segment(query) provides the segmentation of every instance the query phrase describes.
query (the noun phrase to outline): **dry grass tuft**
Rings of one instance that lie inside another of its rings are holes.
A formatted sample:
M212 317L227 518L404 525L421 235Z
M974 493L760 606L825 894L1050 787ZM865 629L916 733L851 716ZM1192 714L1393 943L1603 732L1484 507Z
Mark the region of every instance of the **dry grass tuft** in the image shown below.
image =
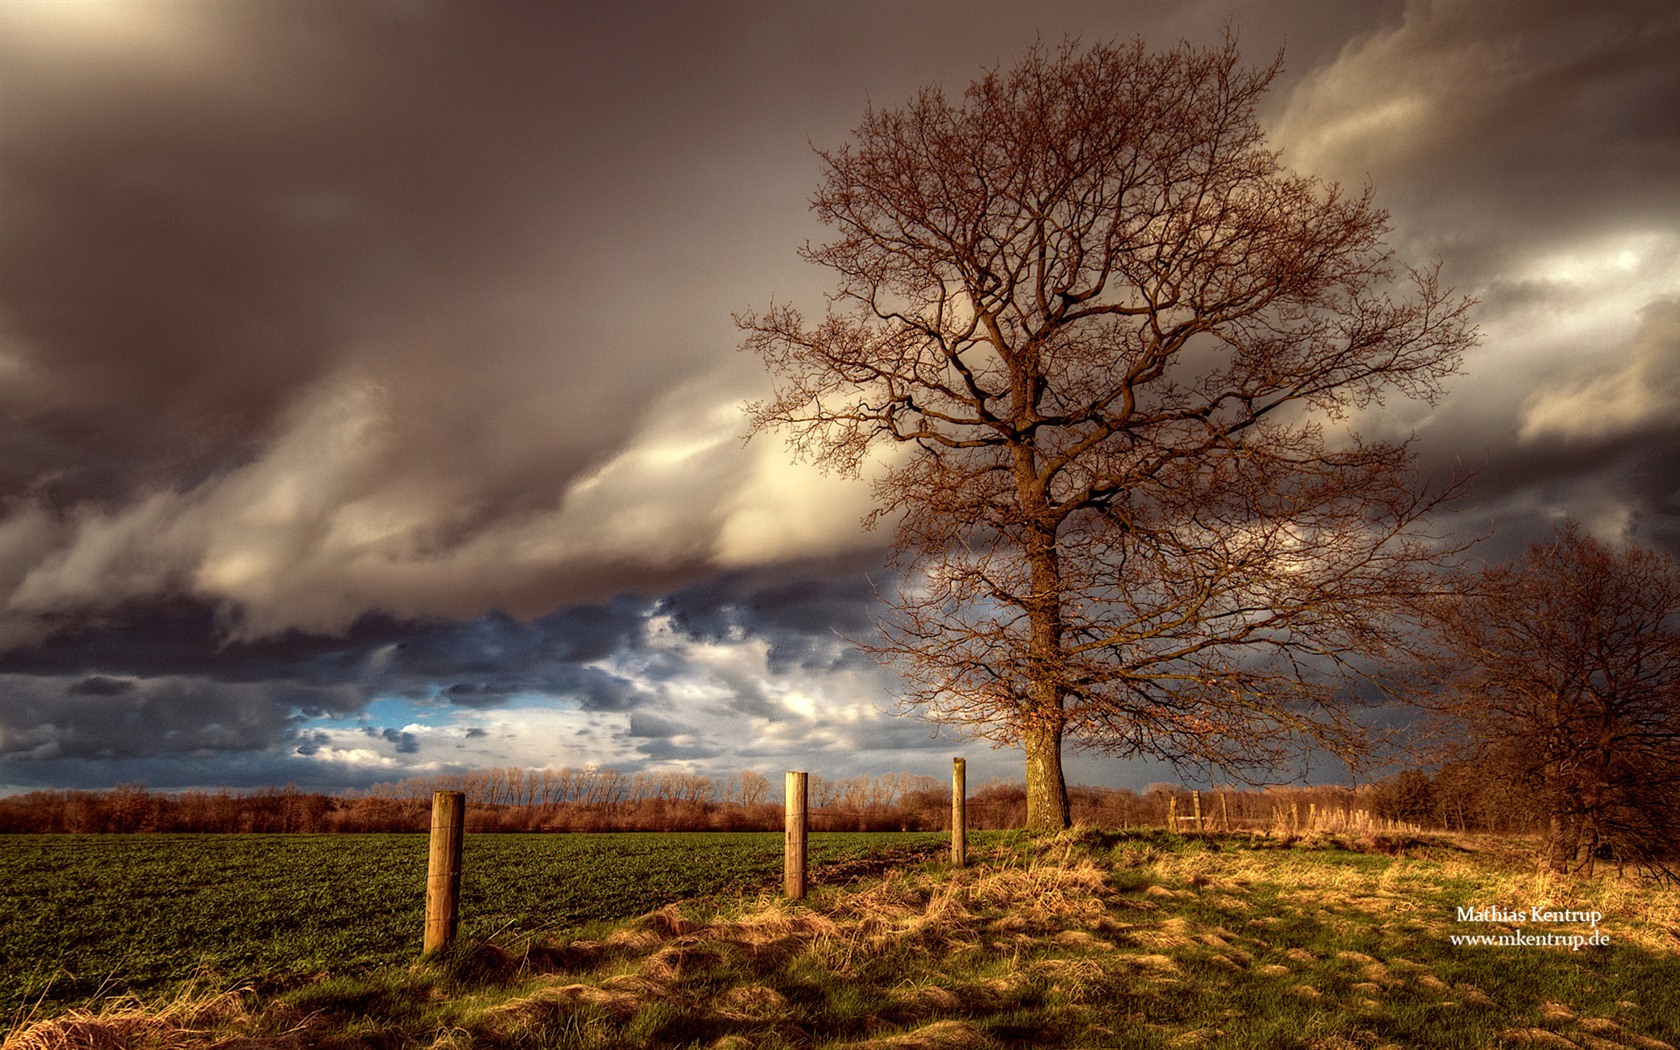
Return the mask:
M965 1050L983 1045L987 1040L980 1031L967 1023L951 1020L933 1023L905 1033L844 1044L839 1050Z
M758 947L836 936L841 930L839 923L824 914L804 908L795 909L784 902L778 901L759 908L735 920L720 920L705 927L703 934Z
M1374 961L1361 967L1361 975L1365 981L1383 984L1398 983L1385 964L1379 961Z
M963 1001L949 989L936 985L925 985L902 997L899 1001L902 1006L915 1012L930 1011L950 1011L959 1007Z
M1416 977L1416 984L1441 995L1452 991L1451 986L1434 975L1425 973Z
M757 1023L782 1019L790 1013L788 1000L773 989L763 985L743 985L728 990L718 999L715 1013L726 1020Z
M623 928L615 931L605 939L604 944L607 948L619 952L631 954L640 954L654 949L662 943L661 935L646 929Z
M600 983L600 988L605 991L627 996L635 1000L637 1008L652 1002L665 1000L671 996L671 985L655 975L636 974L621 974L610 977Z
M1603 1038L1594 1041L1623 1050L1627 1047L1636 1047L1642 1050L1675 1050L1670 1044L1631 1031L1609 1018L1588 1017L1579 1019L1578 1027ZM1592 1037L1586 1035L1583 1039Z
M1109 972L1100 962L1087 958L1053 958L1036 961L1028 968L1031 974L1048 979L1074 1002L1090 1001L1092 989L1101 988Z
M701 938L690 934L681 936L667 943L645 959L640 968L645 976L663 981L673 981L696 968L717 962L721 957L717 949L707 942L716 941L716 937Z
M191 991L159 1007L148 1007L132 1000L116 1002L97 1012L73 1010L58 1017L27 1025L0 1042L0 1050L168 1050L205 1045L218 1032L249 1022L244 991L230 991L215 996L195 998ZM243 1040L245 1046L285 1047L298 1045L290 1036L272 1040Z
M1161 954L1138 954L1123 956L1123 961L1134 964L1148 970L1159 972L1176 974L1181 972L1181 968L1176 960L1170 956Z
M640 916L635 925L664 938L680 936L690 933L696 928L697 924L683 916L677 903Z
M1080 950L1111 951L1116 947L1110 942L1099 939L1085 930L1067 930L1055 935L1052 939L1054 943L1062 946Z
M1497 1005L1495 1001L1478 987L1469 983L1461 982L1454 985L1455 990L1459 992L1462 1000L1475 1006L1488 1007L1493 1007Z
M1501 1033L1501 1039L1510 1045L1564 1048L1568 1050L1579 1050L1579 1044L1545 1029L1529 1027L1507 1030Z
M513 1000L487 1011L483 1019L486 1027L493 1033L506 1038L515 1037L534 1028L556 1025L580 1006L593 1006L618 1019L624 1020L634 1015L648 1000L632 992L574 983L562 986L544 988L532 994Z

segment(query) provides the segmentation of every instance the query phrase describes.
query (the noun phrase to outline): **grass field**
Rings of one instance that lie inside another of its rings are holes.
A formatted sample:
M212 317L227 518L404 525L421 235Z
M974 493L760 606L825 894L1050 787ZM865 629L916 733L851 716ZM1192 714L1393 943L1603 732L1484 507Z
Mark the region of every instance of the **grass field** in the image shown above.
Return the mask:
M912 1050L1023 1047L1270 1047L1327 1050L1533 1046L1662 1050L1680 1042L1680 891L1619 879L1559 880L1538 871L1531 854L1507 843L1414 841L1399 854L1368 839L1284 847L1263 839L1189 839L1158 833L1113 834L1084 830L1043 841L1008 832L974 837L974 863L965 869L902 854L893 870L854 882L831 877L804 903L785 902L770 888L691 899L628 920L552 923L544 936L480 938L435 965L378 966L305 981L277 994L226 992L213 981L195 994L15 1027L3 1050L118 1046L179 1050L238 1045L244 1050L507 1047ZM1585 934L1593 925L1556 913L1597 911L1607 944L1583 948L1454 944L1466 934ZM1459 909L1545 910L1546 919L1510 922L1467 918Z
M325 975L347 975L410 962L420 950L428 837L413 834L316 836L0 836L0 1020L74 1005L97 994L162 993L190 976L205 984L279 989ZM780 833L468 835L463 859L461 936L466 940L558 933L590 921L631 917L675 901L752 890L780 878L783 842ZM811 862L830 864L874 851L898 851L942 841L938 835L818 834L811 837Z

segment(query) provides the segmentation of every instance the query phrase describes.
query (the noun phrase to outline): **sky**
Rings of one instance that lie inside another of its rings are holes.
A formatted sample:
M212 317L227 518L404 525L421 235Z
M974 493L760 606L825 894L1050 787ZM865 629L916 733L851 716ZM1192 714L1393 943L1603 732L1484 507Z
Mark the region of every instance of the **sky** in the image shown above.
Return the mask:
M1473 2L516 3L0 0L0 792L144 782L154 789L285 785L330 792L493 765L852 775L901 772L943 776L953 755L968 757L970 783L1021 778L1021 757L899 713L892 676L847 641L870 632L890 531L862 529L869 488L798 463L774 435L746 441L742 404L772 389L730 315L787 301L819 313L833 279L795 254L826 233L809 209L824 149L844 143L869 106L894 107L933 83L953 94L1041 39L1219 45L1228 25L1253 65L1285 56L1260 118L1288 167L1377 193L1401 259L1442 263L1442 281L1476 300L1481 340L1436 406L1399 401L1354 421L1370 437L1417 435L1422 470L1476 469L1469 495L1437 524L1499 559L1572 516L1597 537L1680 552L1680 64L1680 4ZM1077 753L1070 782L1137 787L1168 776L1138 762Z

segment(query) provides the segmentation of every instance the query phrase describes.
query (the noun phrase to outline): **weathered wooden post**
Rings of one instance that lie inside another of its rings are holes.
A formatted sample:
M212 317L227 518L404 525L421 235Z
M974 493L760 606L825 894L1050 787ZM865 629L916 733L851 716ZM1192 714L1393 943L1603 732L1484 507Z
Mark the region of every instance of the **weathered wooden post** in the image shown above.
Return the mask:
M958 757L953 759L951 826L951 854L952 864L957 867L964 867L966 862L966 759Z
M1219 795L1221 806L1222 829L1228 833L1231 828L1228 812L1227 797L1226 793L1222 790Z
M463 792L439 791L434 793L428 871L423 953L427 955L448 949L453 944L458 924L458 902L464 830L465 797Z
M1166 818L1166 826L1169 831L1176 832L1177 828L1177 816L1176 811L1177 807L1176 798L1176 793L1172 793L1167 799Z
M1202 811L1201 811L1199 790L1193 789L1192 793L1193 813L1193 818L1194 826L1199 834L1203 829Z
M808 773L789 771L786 775L785 846L785 866L784 883L786 896L799 901L806 896L807 811L807 789Z

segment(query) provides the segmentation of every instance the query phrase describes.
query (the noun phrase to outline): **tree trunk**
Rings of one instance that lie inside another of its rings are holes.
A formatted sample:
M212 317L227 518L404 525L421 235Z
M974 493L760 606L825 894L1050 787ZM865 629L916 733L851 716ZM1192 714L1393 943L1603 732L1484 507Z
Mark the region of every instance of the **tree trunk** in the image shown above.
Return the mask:
M1567 874L1578 849L1580 832L1580 821L1570 814L1554 810L1549 819L1548 836L1548 867L1554 873Z
M1071 811L1062 768L1062 730L1059 726L1029 727L1024 736L1026 759L1027 829L1034 831L1058 831L1071 826Z

